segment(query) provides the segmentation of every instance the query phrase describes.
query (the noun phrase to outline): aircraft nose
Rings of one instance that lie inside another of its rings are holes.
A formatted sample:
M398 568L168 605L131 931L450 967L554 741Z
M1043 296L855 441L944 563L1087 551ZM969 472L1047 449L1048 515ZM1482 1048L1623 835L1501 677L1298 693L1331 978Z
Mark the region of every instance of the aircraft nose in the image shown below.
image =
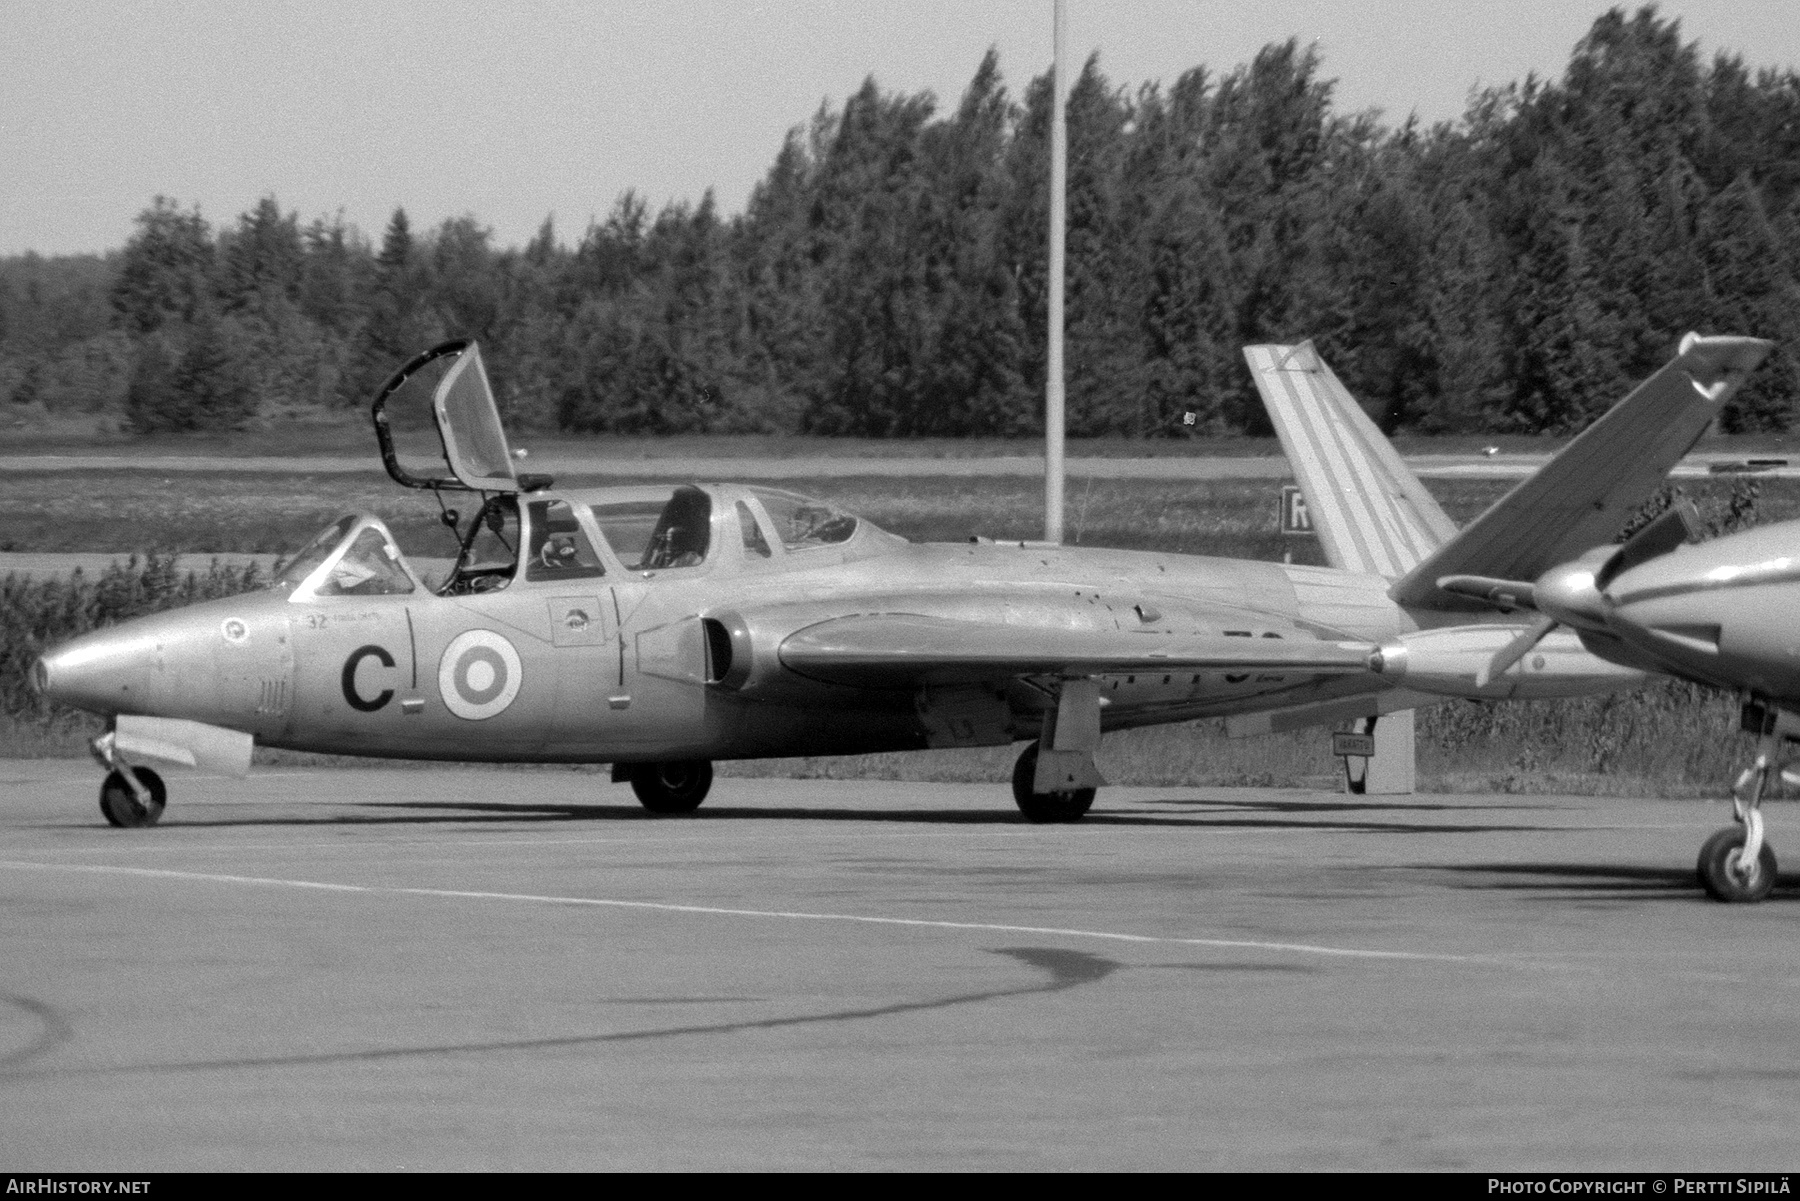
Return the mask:
M38 693L50 700L97 713L112 714L142 703L148 687L154 644L142 637L107 632L84 635L40 657L33 666L32 679Z

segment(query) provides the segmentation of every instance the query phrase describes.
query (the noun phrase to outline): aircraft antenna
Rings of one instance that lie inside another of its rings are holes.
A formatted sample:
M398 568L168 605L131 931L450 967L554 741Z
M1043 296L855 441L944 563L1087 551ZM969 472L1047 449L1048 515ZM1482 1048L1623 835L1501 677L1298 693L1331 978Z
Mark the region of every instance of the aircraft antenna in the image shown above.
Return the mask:
M1048 276L1048 342L1046 385L1046 414L1045 541L1057 545L1063 541L1065 472L1064 457L1065 408L1064 375L1064 308L1067 134L1065 117L1066 85L1064 72L1065 0L1054 0L1051 138L1051 176L1049 193Z

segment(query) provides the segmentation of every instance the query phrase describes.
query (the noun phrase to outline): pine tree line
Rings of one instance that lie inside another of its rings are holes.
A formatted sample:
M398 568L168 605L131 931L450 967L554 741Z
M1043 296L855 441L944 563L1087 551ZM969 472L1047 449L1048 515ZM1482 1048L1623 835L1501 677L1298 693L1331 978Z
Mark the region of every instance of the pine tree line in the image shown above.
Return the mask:
M1259 432L1267 427L1239 351L1248 342L1310 338L1389 430L1563 432L1580 427L1664 361L1687 329L1768 336L1782 349L1724 415L1727 429L1786 428L1799 390L1800 77L1701 54L1649 6L1599 17L1555 82L1534 79L1473 94L1464 118L1430 128L1335 112L1318 57L1290 40L1221 76L1197 66L1170 86L1116 87L1090 58L1069 94L1068 423L1073 435ZM16 403L117 405L138 429L218 427L298 408L361 403L397 363L445 336L481 338L508 422L520 428L659 433L717 431L891 436L1032 433L1042 414L1050 80L1040 75L1015 98L990 51L953 111L928 94L885 94L873 81L791 133L741 215L721 218L712 197L655 212L630 191L568 247L549 219L525 248L500 249L472 216L415 235L400 209L376 246L339 220L303 224L270 196L222 230L159 196L120 252L104 258L0 261L0 393Z

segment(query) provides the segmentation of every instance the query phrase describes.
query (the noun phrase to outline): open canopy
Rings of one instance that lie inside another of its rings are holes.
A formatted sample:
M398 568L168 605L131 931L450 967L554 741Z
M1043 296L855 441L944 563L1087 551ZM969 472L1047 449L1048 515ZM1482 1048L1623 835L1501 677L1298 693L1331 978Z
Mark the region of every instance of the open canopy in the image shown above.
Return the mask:
M538 491L551 485L550 477L517 473L477 343L452 340L411 360L387 382L373 403L373 417L384 463L391 477L406 487L512 493ZM403 466L395 447L387 409L390 401L404 389L432 387L430 407L449 476L419 476Z
M510 451L493 398L478 346L472 343L457 358L437 388L433 398L433 411L443 443L447 465L459 480L472 489L491 491L518 491L519 486Z

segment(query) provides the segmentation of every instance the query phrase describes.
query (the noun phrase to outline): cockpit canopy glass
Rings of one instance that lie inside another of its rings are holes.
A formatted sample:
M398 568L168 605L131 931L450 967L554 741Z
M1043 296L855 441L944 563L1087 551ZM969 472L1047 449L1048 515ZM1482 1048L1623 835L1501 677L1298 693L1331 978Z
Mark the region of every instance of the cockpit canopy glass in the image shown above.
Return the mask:
M607 502L591 506L591 511L600 530L628 570L643 571L676 569L698 566L705 561L711 545L712 498L701 489L684 485L674 489L664 498Z
M346 550L329 569L314 591L317 596L361 596L406 594L415 590L412 581L400 563L399 551L384 532L373 527L366 527L359 532Z
M346 515L322 530L301 550L277 569L272 581L272 588L291 590L298 587L322 564L348 533L356 521L355 515Z
M602 577L605 573L603 564L582 529L569 502L562 500L536 500L529 503L530 541L526 573L528 582L556 581Z
M413 592L416 586L388 530L377 518L348 515L326 528L276 573L272 587L290 592L295 599L332 596L400 595Z
M767 560L773 553L761 530L759 523L748 505L740 499L735 506L745 552Z
M795 551L846 542L856 533L858 519L828 503L781 490L753 487L751 491L763 505L787 550Z

